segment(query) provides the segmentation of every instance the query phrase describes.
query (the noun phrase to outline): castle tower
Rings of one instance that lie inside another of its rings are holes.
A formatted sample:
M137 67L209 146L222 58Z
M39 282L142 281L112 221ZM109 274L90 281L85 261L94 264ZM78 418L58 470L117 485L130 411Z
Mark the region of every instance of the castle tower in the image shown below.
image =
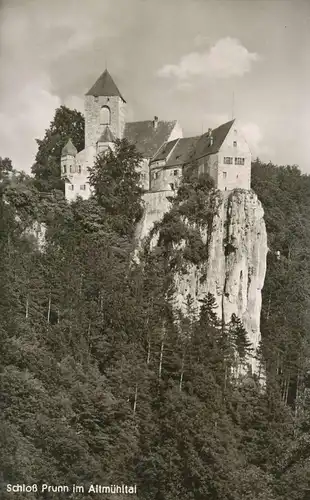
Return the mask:
M105 131L107 126L115 138L122 138L125 125L126 103L112 78L106 69L85 96L85 149L91 146L96 147L99 139Z

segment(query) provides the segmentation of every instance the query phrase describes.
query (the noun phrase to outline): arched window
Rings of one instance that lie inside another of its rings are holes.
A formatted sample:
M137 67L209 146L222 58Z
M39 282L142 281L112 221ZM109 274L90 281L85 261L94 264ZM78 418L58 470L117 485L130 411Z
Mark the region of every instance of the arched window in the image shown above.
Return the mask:
M102 106L101 110L100 111L100 124L103 125L110 125L111 115L110 108L107 106Z

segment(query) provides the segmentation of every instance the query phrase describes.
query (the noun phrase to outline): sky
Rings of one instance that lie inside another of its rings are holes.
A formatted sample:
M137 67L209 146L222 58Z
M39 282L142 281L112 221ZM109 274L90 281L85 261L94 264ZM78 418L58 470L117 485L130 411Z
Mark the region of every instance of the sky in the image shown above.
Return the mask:
M83 111L83 96L107 66L128 104L128 121L152 119L154 115L164 120L179 120L185 136L197 135L234 117L238 120L249 143L253 156L282 165L297 164L303 172L310 173L310 148L307 143L310 130L310 0L13 0L0 0L0 157L11 157L15 169L29 172L37 149L36 138L43 138L57 108L62 104Z

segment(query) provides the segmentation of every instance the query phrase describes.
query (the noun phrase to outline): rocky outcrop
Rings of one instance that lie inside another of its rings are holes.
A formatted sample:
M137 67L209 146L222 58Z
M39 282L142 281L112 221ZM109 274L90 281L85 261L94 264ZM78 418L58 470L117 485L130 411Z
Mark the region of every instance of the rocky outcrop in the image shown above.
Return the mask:
M266 271L267 239L263 208L255 193L249 190L235 190L231 192L214 191L209 199L210 204L212 199L212 218L204 224L196 224L194 229L198 231L206 251L204 260L196 264L184 260L182 267L182 272L178 272L173 276L176 287L175 305L186 313L185 304L186 298L189 294L194 300L194 304L199 311L199 301L209 292L213 294L218 304L218 315L225 323L229 322L233 313L242 320L254 348L258 346L260 339L260 331L261 295ZM166 205L156 207L146 203L146 209L140 229L140 238L148 233L157 217L161 218L170 206ZM186 246L186 241L180 241L179 249ZM152 246L156 245L158 234L151 242ZM189 222L185 220L186 225L191 226Z
M143 241L149 234L154 225L154 223L160 221L166 212L168 212L171 206L171 202L167 199L174 195L173 191L169 190L170 191L146 192L143 197L144 207L145 207L143 216L137 227L136 233L137 245L137 249L140 248ZM158 237L155 236L152 242L152 247L156 244Z

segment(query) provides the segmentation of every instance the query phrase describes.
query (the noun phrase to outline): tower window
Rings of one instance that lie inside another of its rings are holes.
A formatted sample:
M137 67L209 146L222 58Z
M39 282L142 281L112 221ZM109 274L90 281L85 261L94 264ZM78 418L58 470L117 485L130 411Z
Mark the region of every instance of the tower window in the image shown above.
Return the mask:
M74 168L71 164L70 167L70 173L74 173Z
M67 172L66 165L64 165L63 168L63 173L66 174Z
M81 165L78 165L78 172L80 175L81 171Z
M224 164L233 164L233 158L231 157L224 157Z
M235 164L238 165L244 165L245 161L245 159L244 158L236 157L235 160Z
M110 108L107 106L102 106L101 110L100 111L100 124L103 125L110 125L111 119L111 115Z
M159 174L158 172L154 172L153 175L153 179L157 179Z
M236 147L237 147L237 141L233 141L233 146Z

